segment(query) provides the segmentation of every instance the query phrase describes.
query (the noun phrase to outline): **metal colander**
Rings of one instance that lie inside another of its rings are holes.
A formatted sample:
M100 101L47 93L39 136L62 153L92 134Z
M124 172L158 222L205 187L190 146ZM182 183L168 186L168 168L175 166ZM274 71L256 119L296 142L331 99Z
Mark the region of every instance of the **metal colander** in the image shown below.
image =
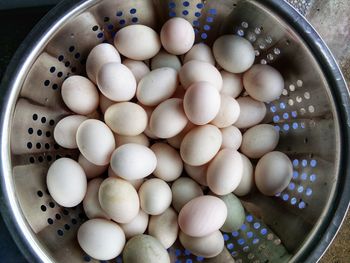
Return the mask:
M70 114L61 99L60 88L65 78L73 74L85 74L85 59L91 49L102 41L111 42L117 30L131 24L143 24L158 30L169 17L181 16L193 24L197 41L211 44L221 34L236 34L247 38L255 47L256 63L271 64L281 72L285 79L285 88L280 99L267 105L268 113L265 122L274 124L281 134L278 149L288 154L294 165L293 179L286 190L274 197L267 197L255 192L241 199L246 210L246 221L239 231L224 234L226 248L219 257L209 260L197 257L177 245L169 249L173 262L184 262L240 262L314 262L318 260L332 240L341 223L349 203L349 176L349 127L350 122L349 105L349 96L345 82L331 54L321 39L305 19L288 4L280 0L152 0L89 0L85 1L65 1L46 16L22 45L9 68L2 85L8 92L3 101L1 132L2 212L15 239L29 260L51 262L95 262L80 249L76 240L77 229L86 219L81 207L66 209L54 202L47 190L45 180L47 169L54 160L64 156L76 158L78 152L64 149L55 144L52 134L55 124L63 117ZM120 257L113 262L122 262Z

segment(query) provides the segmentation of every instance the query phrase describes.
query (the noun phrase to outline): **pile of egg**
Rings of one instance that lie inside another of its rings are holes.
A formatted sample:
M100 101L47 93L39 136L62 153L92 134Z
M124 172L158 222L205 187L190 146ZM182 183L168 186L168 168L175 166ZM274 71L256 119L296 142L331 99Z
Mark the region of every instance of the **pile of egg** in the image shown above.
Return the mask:
M167 251L177 240L194 255L209 258L219 255L224 250L224 240L221 232L231 232L239 229L245 218L243 206L237 196L243 196L257 190L270 197L286 188L292 176L292 165L287 155L274 150L278 144L279 134L271 124L261 124L266 114L266 103L278 99L282 92L284 81L280 73L269 65L254 65L255 55L251 43L243 38L233 35L225 35L218 38L212 48L202 43L194 45L195 35L191 24L182 18L174 18L167 21L161 29L160 36L151 28L141 25L131 25L120 30L115 36L114 45L103 43L93 48L87 59L86 70L88 78L81 76L71 76L62 84L62 98L69 110L77 114L63 118L55 127L54 138L61 147L80 150L78 161L67 158L62 158L54 162L48 170L47 185L52 198L63 207L74 207L82 202L88 220L79 227L77 238L80 246L91 257L100 260L110 260L122 254L124 263L165 263L170 261Z

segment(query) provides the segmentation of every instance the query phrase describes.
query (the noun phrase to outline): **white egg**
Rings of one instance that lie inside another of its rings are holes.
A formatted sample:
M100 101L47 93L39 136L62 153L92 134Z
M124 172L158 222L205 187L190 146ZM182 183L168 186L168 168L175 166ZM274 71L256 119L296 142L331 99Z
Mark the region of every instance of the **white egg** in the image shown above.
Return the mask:
M242 75L240 74L229 73L229 72L223 70L220 72L223 79L223 87L221 91L221 94L223 94L236 98L241 94L243 90L243 86Z
M254 186L254 171L253 166L251 162L245 155L241 154L241 156L243 164L243 170L242 177L241 181L238 186L233 192L235 195L240 196L244 196L250 193L252 190Z
M138 215L130 222L126 224L120 224L120 226L123 230L127 239L129 239L133 237L144 233L147 229L147 228L149 221L149 215L140 209Z
M126 180L128 182L134 187L136 191L138 191L140 187L143 183L144 182L144 178L140 178L142 179L128 180ZM124 178L118 176L113 170L111 166L109 166L108 171L108 175L109 177L113 177L125 180L125 179L122 179Z
M184 205L188 203L190 201L195 198L203 195L203 193L202 189L195 181L191 179L186 177L182 177L182 178L177 179L173 184L171 188L172 194L172 205L177 212L180 212Z
M69 149L74 149L78 148L76 141L76 134L79 127L81 123L88 119L87 118L87 117L79 115L74 115L63 118L57 124L54 129L54 138L56 143L62 147Z
M229 96L225 95L221 95L221 102L220 109L217 115L211 123L219 128L225 128L230 126L234 124L238 119L240 115L240 107L237 101L233 98Z
M87 180L84 171L77 162L71 159L65 158L61 158L52 163L48 171L46 179L47 187L49 191L52 198L60 205L64 207L72 207L76 206L83 201L87 188Z
M149 68L144 62L135 60L127 59L126 58L123 62L123 64L129 68L133 74L135 78L137 83L146 75L150 72L150 70Z
M240 114L238 119L235 123L234 125L238 128L242 129L249 128L258 124L265 118L266 112L266 107L264 103L262 102L257 101L249 97L241 97L237 99L237 101L240 107Z
M234 231L238 231L241 227L243 224L245 220L245 212L243 207L239 199L231 193L223 196L218 197L222 200L223 200L226 205L228 213L228 215L224 224L221 228L220 230L227 233L231 233Z
M99 100L100 109L103 115L104 113L105 115L106 110L112 105L116 103L116 102L111 100L106 97L101 93L100 94L100 102Z
M105 172L106 172L108 168L108 164L106 165L101 165L103 166L96 165L87 160L82 154L80 154L78 160L78 162L83 169L86 175L87 179L92 179L96 177L100 176Z
M134 143L146 146L147 147L149 147L150 143L149 140L146 135L142 134L140 134L136 136L124 136L115 134L115 136L116 144L117 148L125 144Z
M237 150L241 147L242 141L242 134L240 130L234 126L229 126L229 127L221 129L222 136L223 142L222 140L222 145L221 147L222 149L227 148L235 150Z
M151 69L154 70L160 68L167 67L175 69L177 72L181 69L182 65L180 59L175 55L170 54L163 50L161 50L156 56L152 58L151 63Z
M184 64L192 60L196 60L201 61L208 63L209 63L215 66L215 59L213 55L212 51L210 47L204 43L198 43L193 46L189 52L185 55L184 60Z
M208 164L200 166L191 166L185 163L184 166L184 168L188 176L190 177L198 183L203 186L207 186L207 174Z
M183 139L188 132L196 126L190 122L188 122L188 123L184 129L177 135L171 138L167 139L167 142L173 147L177 149L180 149L181 144Z

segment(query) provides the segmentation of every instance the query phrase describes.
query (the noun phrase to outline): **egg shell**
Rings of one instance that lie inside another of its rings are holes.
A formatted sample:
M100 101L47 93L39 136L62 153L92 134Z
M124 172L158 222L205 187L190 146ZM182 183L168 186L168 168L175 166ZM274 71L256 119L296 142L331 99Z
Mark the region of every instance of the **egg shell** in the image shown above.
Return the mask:
M237 101L240 107L240 114L238 119L234 124L237 128L242 129L249 128L258 124L265 118L266 112L266 107L264 103L262 102L257 101L249 97L241 97L237 99Z
M63 100L66 106L72 111L78 114L83 115L87 115L91 113L96 110L99 104L99 94L97 89L93 82L83 76L79 76L75 75L68 78L63 82L61 90Z
M121 58L119 53L113 45L107 43L103 43L94 47L90 52L87 58L86 63L86 71L87 75L92 82L97 83L97 75L99 71L104 64L110 63L112 62L121 63Z
M54 129L54 138L56 143L62 147L69 149L74 149L78 148L76 141L76 134L79 127L81 123L88 119L87 118L87 117L79 115L74 115L63 118L57 124Z
M124 224L120 224L120 226L123 230L127 239L129 239L133 237L144 233L147 229L147 228L149 221L149 215L140 209L138 214L130 223Z
M158 53L161 48L161 44L160 39L156 31L149 27L142 25L129 25L119 30L114 39L114 44L117 49L121 54L130 59L137 60L145 60L149 59L153 57Z
M188 120L183 109L183 100L174 98L165 101L158 105L153 112L150 119L150 127L152 132L156 137L164 139L170 138L175 136L181 132L186 126L188 122Z
M193 46L189 52L185 55L184 60L184 64L192 60L196 60L204 62L211 64L215 66L215 59L213 55L212 51L210 47L204 43L198 43Z
M219 128L224 128L228 127L232 125L238 120L240 113L240 107L237 101L233 98L229 96L225 95L221 95L221 103L220 108L218 113L214 119L211 123Z
M229 72L234 73L240 73L244 72L250 68L253 64L255 60L255 52L253 47L251 43L247 40L245 38L234 35L225 35L220 37L214 42L213 49L214 56L218 64L224 69Z
M223 236L220 231L216 231L206 236L202 237L193 237L186 234L180 230L179 239L182 245L193 254L198 257L211 258L215 257L221 253L225 249L225 244Z
M115 223L111 221L103 219L94 219L84 222L79 228L77 236L78 242L81 248L90 256L95 259L100 260L110 260L118 256L122 251L124 247L125 243L125 236L121 228Z
M222 142L222 136L220 130L216 127L212 125L203 125L205 126L200 126L193 129L185 136L181 144L180 151L181 156L184 162L190 165L195 166L200 166L205 164L212 160L218 152L221 146Z
M163 26L160 33L161 42L165 50L170 53L176 55L181 55L187 53L192 47L194 43L195 39L195 35L193 27L186 19L180 17L176 17L168 20Z
M163 213L170 206L172 199L172 193L170 188L167 183L160 179L156 178L144 182L141 186L138 193L139 193L140 203L141 207L143 211L150 215L159 215Z
M52 198L60 205L64 207L72 207L76 206L82 202L86 193L87 187L87 180L84 171L77 162L71 159L67 158L61 158L52 163L47 173L46 182L48 190Z
M226 204L226 205L228 213L226 220L224 224L221 228L221 231L228 233L239 230L243 224L245 220L245 212L240 200L234 195L231 192L230 194L218 197Z
M250 96L255 99L259 101L266 102L271 102L279 98L282 94L284 86L284 80L281 74L274 68L268 65L256 64L244 74L243 79L245 89Z
M224 247L224 248L220 254L212 258L208 258L204 261L207 263L234 263L236 262L234 258L232 257L231 253L228 249Z
M100 166L109 164L111 156L115 148L115 141L114 136L112 132L106 124L101 121L97 120L85 120L79 127L77 133L77 144L80 151L88 161L96 165L100 165Z
M124 65L128 67L133 74L135 78L137 83L146 75L150 72L150 70L149 68L144 62L135 60L127 59L126 58L123 62Z
M124 180L112 177L109 177L103 181L100 187L99 192L99 201L102 208L107 214L111 219L119 223L130 223L138 214L140 205L138 195L134 187L128 182Z
M112 101L121 102L130 100L135 96L137 84L134 76L130 69L124 65L120 63L109 63L102 66L97 76L97 81L98 87L102 94Z
M179 216L178 222L181 229L184 233L190 236L195 237L203 237L211 234L220 229L223 225L226 219L227 215L227 208L225 204L222 200L217 197L211 196L200 196L188 202L180 211Z
M235 195L240 196L244 196L250 193L252 190L254 186L254 171L253 166L250 160L245 155L241 154L241 156L243 164L243 170L242 177L241 181L238 186L233 192Z
M180 212L184 205L186 204L193 199L200 196L203 196L203 192L201 187L193 180L189 178L185 177L181 177L174 182L171 188L172 194L172 205L177 212Z
M142 185L144 181L143 177L142 179L130 180L126 180L128 182L134 187L136 191L138 191L141 185ZM114 177L116 178L125 180L126 179L124 179L120 177L115 173L114 172L110 165L108 169L108 176L110 177Z
M243 168L243 164L241 156L237 151L230 149L223 149L218 153L214 159L209 165L207 173L207 179L208 185L211 191L218 195L226 195L230 193L236 189L240 182L242 178Z
M139 102L146 106L156 106L162 102L170 98L175 92L179 84L177 71L175 69L167 67L156 69L148 74L142 78L138 85L136 95Z
M207 181L207 174L208 164L200 166L191 166L185 163L184 166L184 168L187 174L188 175L194 180L198 183L203 186L208 186Z
M149 140L146 135L142 133L136 136L124 136L115 134L115 139L117 147L117 148L125 144L133 143L143 145L147 147L149 147L150 143Z
M178 217L176 212L175 212L173 208L169 207L165 212L159 215L153 216L151 216L149 224L148 231L149 235L150 235L158 239L163 246L167 249L171 247L175 242L177 240L179 229L178 222L177 224Z
M227 95L232 97L235 98L236 98L242 93L243 89L243 84L242 75L240 74L236 74L232 73L222 70L220 72L223 79L223 86L221 92L221 94Z
M103 115L104 113L105 115L106 110L111 106L117 102L111 100L106 97L101 93L100 94L100 102L99 100L100 109Z
M167 139L167 141L170 145L176 149L180 149L181 144L183 139L188 132L196 126L190 122L188 122L185 128L177 135L171 138Z
M255 171L255 182L257 187L262 194L269 196L273 196L283 191L287 187L290 182L292 178L293 172L293 166L290 160L287 155L281 152L275 151L267 154L262 157L258 162Z
M241 147L242 141L242 134L240 130L237 127L233 126L229 126L229 127L221 129L222 137L223 139L221 149L227 148L235 150L237 150Z
M180 59L175 55L170 54L163 50L161 50L156 56L152 58L151 63L151 69L154 70L160 68L167 67L175 69L177 72L181 69L182 65Z
M184 110L188 119L195 125L204 125L214 120L219 112L221 103L221 98L219 93L217 89L211 83L207 82L197 82L190 86L187 90L183 102L184 106Z
M87 189L87 191L83 201L83 205L84 211L86 215L89 219L99 218L103 218L109 220L111 219L101 207L99 201L98 195L100 186L102 184L103 180L102 178L96 178L88 182Z
M139 235L130 239L127 243L124 249L123 254L123 262L126 263L171 263L169 255L167 251L161 243L155 238L151 236L147 235Z
M96 165L90 162L81 154L80 153L78 160L78 162L83 169L86 175L87 179L92 179L96 177L100 176L105 172L107 171L108 167L108 165L101 165L103 166Z

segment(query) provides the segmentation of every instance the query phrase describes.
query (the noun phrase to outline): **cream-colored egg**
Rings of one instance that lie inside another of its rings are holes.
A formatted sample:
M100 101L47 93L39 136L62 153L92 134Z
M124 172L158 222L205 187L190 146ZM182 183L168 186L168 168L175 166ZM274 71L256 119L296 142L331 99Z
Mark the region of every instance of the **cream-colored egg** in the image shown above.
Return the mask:
M137 60L145 60L149 59L153 57L158 53L161 48L161 44L160 39L156 31L151 28L144 25L129 25L119 30L114 39L114 44L117 49L121 54L130 59Z
M77 237L80 247L90 256L95 259L100 260L110 260L118 256L122 251L124 247L125 243L125 236L122 230L119 225L111 221L103 219L93 219L87 221L81 225L78 231Z
M244 74L243 78L244 86L248 94L253 98L259 101L266 102L271 102L279 98L282 94L284 86L284 80L281 74L274 68L268 65L256 64L249 70Z
M51 197L60 205L64 207L72 207L76 206L83 201L87 188L87 180L84 171L77 162L71 159L67 158L61 158L52 163L48 171L46 179L47 188L50 193Z
M175 92L179 84L177 71L175 69L167 67L156 69L148 74L142 78L138 85L136 95L139 102L146 106L156 106L162 102L170 98Z
M203 237L209 235L218 230L222 227L226 219L227 215L227 208L225 204L222 200L217 197L206 195L208 196L201 196L191 200L182 208L179 214L178 222L181 230L186 234L193 237Z
M86 215L89 219L99 218L103 218L109 220L111 219L101 207L99 201L98 196L100 185L102 184L103 180L102 178L96 178L88 182L87 189L87 191L83 201L83 205L84 211Z
M191 166L185 163L184 166L184 168L187 174L188 175L194 180L198 183L203 186L208 186L207 181L207 174L208 164L200 166Z
M244 72L250 68L253 64L255 60L255 52L253 47L251 43L247 40L245 38L234 35L225 35L220 37L214 42L213 49L214 56L218 64L224 69L229 72L234 73L240 73Z
M140 188L138 194L139 192L140 203L142 210L151 215L159 215L163 213L170 206L172 199L172 193L170 188L167 183L160 179L156 178L147 181L142 184Z
M223 79L223 87L221 91L221 94L227 95L233 97L233 98L237 98L242 92L243 90L243 86L242 75L240 74L229 73L229 72L223 70L220 72Z
M147 114L143 108L136 103L128 102L118 103L113 105L108 108L104 116L106 124L110 127L112 131L119 135L128 136L136 136L144 132L147 126L148 122L148 118Z
M215 257L221 253L225 249L225 244L223 236L220 231L216 231L206 236L202 237L193 237L185 234L184 232L180 231L179 238L180 242L185 248L198 257L211 258ZM220 260L216 262L221 262Z
M233 191L234 194L238 196L244 196L250 193L252 190L254 186L254 171L253 166L250 160L245 155L241 154L241 156L243 164L243 169L242 178L240 183L237 188Z
M97 81L97 75L99 71L104 64L110 63L112 62L121 63L121 59L120 55L114 46L111 45L107 43L103 43L94 47L89 54L86 61L86 71L87 75L91 81L93 81L96 85Z
M177 179L173 184L171 188L172 192L172 205L177 212L180 212L184 205L188 203L190 201L195 198L203 195L203 193L202 189L195 181L191 179L186 177L182 177L182 178Z
M136 136L124 136L115 134L115 137L117 148L125 144L134 143L146 146L147 147L149 147L150 143L148 138L147 137L147 136L142 133Z
M188 132L196 126L190 122L188 122L188 123L184 129L177 135L171 138L167 139L167 142L173 147L177 149L180 149L181 144L183 139Z
M233 98L229 96L225 95L221 95L221 104L220 109L217 115L211 123L219 128L225 128L230 126L234 124L238 119L240 115L240 107L237 101Z
M78 162L83 169L86 175L87 179L92 179L96 177L100 176L105 172L106 172L108 168L108 164L106 165L101 165L103 166L96 165L87 160L82 154L80 154L78 160Z
M240 114L238 119L235 123L234 125L238 128L242 129L249 128L258 124L265 118L266 112L266 107L264 103L262 102L257 101L249 97L241 97L237 99L237 101L240 107Z
M57 124L54 129L54 138L56 143L62 147L69 149L74 149L78 148L76 141L76 134L79 127L81 123L88 119L87 118L87 117L79 115L74 115L63 118Z
M157 177L167 182L173 181L180 177L183 169L183 163L181 158L178 152L173 148L167 144L163 143L157 143L152 145L151 149L156 156L157 160L157 164L156 168L153 173Z
M119 223L129 223L137 216L139 212L139 208L140 204L139 199L137 192L133 186L128 182L124 180L112 177L109 177L102 182L99 189L99 201L102 208L107 214L111 219Z
M187 126L188 120L183 109L183 100L174 98L165 101L160 104L153 112L151 116L150 123L150 127L152 132L156 137L160 138L165 139L173 137L177 135Z
M214 159L210 164L208 168L207 175L207 180L210 190L214 193L218 195L226 195L230 193L236 189L240 182L242 178L243 170L243 164L241 156L238 152L232 149L223 149L218 153Z
M200 126L193 129L185 136L181 144L180 151L181 156L184 162L190 165L195 166L200 166L205 164L212 160L218 152L221 146L222 142L222 136L220 130L216 127L212 125L203 125L205 126Z
M215 86L218 91L222 90L223 81L220 73L215 66L206 62L199 61L195 60L192 60L183 65L180 71L179 75L182 86L186 89L190 87L193 84L197 82L208 82Z
M150 235L158 239L163 246L167 249L171 247L175 242L177 240L179 229L178 222L177 224L178 217L176 212L170 207L165 211L165 212L159 215L151 216L149 224L148 231L149 235Z
M221 98L219 93L217 89L211 83L207 82L197 82L190 86L187 90L183 100L185 114L191 122L196 125L204 125L214 120L218 114L220 109L221 102Z
M132 180L141 179L146 177L153 173L156 168L157 164L157 160L156 156L153 151L147 147L138 144L130 143L121 146L115 150L111 158L111 166L114 172L119 176L127 180Z
M223 139L221 148L223 149L226 148L237 150L241 147L242 141L242 134L240 130L234 126L229 126L229 127L221 129L222 137Z
M129 239L133 237L144 233L147 229L147 228L149 221L149 215L140 209L138 214L130 223L124 224L120 224L120 226L123 230L127 239Z
M115 141L114 136L112 132L106 124L101 121L95 120L85 120L79 127L77 133L77 144L80 151L88 161L96 165L107 165L110 161L111 155L115 148Z
M263 156L259 161L256 167L255 172L255 182L257 187L262 194L269 196L273 196L283 191L287 187L290 182L292 178L293 170L293 166L290 160L287 155L281 152L275 151L276 152L271 152Z
M104 96L113 101L119 102L132 100L136 93L136 88L137 84L134 76L130 69L124 65L120 63L109 63L102 66L97 76L97 82L99 89Z
M221 231L229 233L239 230L243 224L245 220L245 212L243 207L240 201L236 196L231 193L226 195L218 197L222 200L223 200L226 205L228 213L226 220L224 224L221 228Z
M195 39L195 35L193 27L190 22L183 18L177 17L168 20L163 26L160 33L161 42L165 50L170 53L176 55L181 55L187 53L192 47L194 43Z
M129 68L133 74L135 78L137 83L146 75L150 72L150 70L149 68L144 62L135 60L127 59L126 58L123 62L123 64Z
M140 187L143 183L144 182L144 178L140 178L142 179L130 180L126 180L128 182L134 187L136 191L138 191ZM112 166L109 166L108 171L108 175L109 177L113 177L125 180L125 179L124 179L120 177L115 173L111 167Z
M215 65L215 60L212 51L210 47L204 43L198 43L193 46L189 52L185 55L184 60L184 64L192 60L196 60L201 61Z
M70 77L63 82L62 87L61 94L62 92L62 98L67 107L72 111L78 114L83 115L87 115L91 113L96 110L99 104L99 94L97 89L93 82L83 76L79 76L75 75Z
M100 94L100 102L99 100L100 109L103 115L104 113L105 115L106 110L112 105L116 103L116 102L111 100L106 97L101 93Z
M151 69L154 70L160 68L167 67L175 69L177 72L181 69L182 65L180 59L175 55L170 54L163 50L161 50L156 56L152 58L151 63Z

